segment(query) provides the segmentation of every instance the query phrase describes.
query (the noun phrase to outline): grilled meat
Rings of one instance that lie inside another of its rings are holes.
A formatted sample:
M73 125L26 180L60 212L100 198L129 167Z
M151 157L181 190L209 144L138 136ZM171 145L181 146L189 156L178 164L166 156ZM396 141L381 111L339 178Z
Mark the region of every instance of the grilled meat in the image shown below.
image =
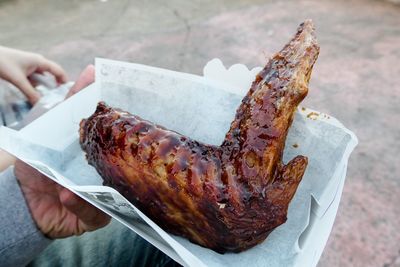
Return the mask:
M286 137L297 106L306 96L312 67L318 57L319 47L315 38L312 21L305 21L299 28L293 39L278 53L271 58L263 70L259 73L237 111L236 116L224 141L219 147L201 143L118 109L109 107L101 102L92 116L80 123L80 142L90 164L95 167L104 180L104 184L113 187L117 190L165 230L174 234L186 237L193 242L221 253L228 251L239 252L249 248L263 241L272 230L286 221L288 206L295 193L307 166L307 157L297 156L285 165L281 162Z

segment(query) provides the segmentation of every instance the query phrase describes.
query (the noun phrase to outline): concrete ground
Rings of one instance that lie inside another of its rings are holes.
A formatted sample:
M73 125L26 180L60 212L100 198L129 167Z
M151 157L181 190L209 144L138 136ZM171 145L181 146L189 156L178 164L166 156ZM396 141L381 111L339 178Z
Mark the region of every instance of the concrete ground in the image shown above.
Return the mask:
M252 67L264 64L265 58L281 48L294 32L298 24L306 18L312 18L316 25L321 52L313 73L309 95L305 101L305 106L330 114L340 120L358 136L360 143L350 159L348 173L342 200L333 230L318 266L380 266L389 267L400 266L400 116L400 6L389 2L373 0L351 0L323 1L314 0L282 1L251 0L195 1L174 0L166 1L91 0L83 1L42 0L30 1L0 0L0 44L41 53L47 57L56 60L68 71L71 79L75 79L80 71L96 57L103 57L147 64L182 71L200 74L203 66L210 58L219 57L228 65L240 62Z

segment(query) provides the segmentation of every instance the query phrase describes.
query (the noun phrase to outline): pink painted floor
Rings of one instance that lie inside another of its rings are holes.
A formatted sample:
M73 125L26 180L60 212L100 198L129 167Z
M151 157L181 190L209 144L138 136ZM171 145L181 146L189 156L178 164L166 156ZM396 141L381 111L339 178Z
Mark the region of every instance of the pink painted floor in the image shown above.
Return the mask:
M316 25L318 38L321 46L321 53L313 73L309 95L303 105L329 114L339 119L358 136L360 143L350 160L346 183L337 218L330 238L318 266L382 266L389 267L400 266L400 100L400 6L381 0L320 1L316 0L284 1L263 1L259 0L187 1L181 0L159 1L67 1L55 0L19 1L5 0L0 2L0 44L41 53L63 65L72 79L97 56L140 63L200 74L203 66L210 58L219 57L228 65L235 63L244 63L251 67L262 65L271 54L280 49L295 31L298 24L307 18L312 18Z

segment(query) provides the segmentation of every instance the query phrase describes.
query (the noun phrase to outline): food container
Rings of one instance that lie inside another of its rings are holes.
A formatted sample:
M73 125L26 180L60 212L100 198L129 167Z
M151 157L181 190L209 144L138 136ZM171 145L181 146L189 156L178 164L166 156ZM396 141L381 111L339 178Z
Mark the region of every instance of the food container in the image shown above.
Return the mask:
M0 147L24 161L102 210L134 231L182 265L189 266L316 266L331 231L341 197L346 174L348 159L357 142L356 136L333 117L305 108L299 108L289 132L284 153L284 163L298 155L306 155L309 159L307 170L289 207L287 222L275 229L264 242L244 252L220 254L194 244L183 238L171 235L164 231L112 188L102 186L102 180L93 167L89 166L79 145L78 138L79 122L93 113L98 102L102 101L200 141L217 145L221 143L233 119L237 108L259 69L248 70L244 65L237 64L227 70L218 58L208 62L204 69L204 77L141 65L102 59L96 59L96 82L72 97L58 105L19 131L4 127L0 128Z

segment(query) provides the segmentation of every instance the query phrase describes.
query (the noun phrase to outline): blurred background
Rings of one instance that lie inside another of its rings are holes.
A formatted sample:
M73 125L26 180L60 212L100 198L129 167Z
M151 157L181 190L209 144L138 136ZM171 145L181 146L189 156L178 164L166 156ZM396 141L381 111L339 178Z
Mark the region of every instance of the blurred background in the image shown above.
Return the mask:
M286 1L246 0L198 1L172 0L168 1L90 0L81 1L43 0L28 1L0 0L0 45L36 52L56 61L65 68L69 75L70 80L74 80L83 68L94 61L95 56L145 64L202 75L202 68L208 60L218 57L228 66L235 63L244 63L250 68L263 65L270 56L284 45L294 33L298 25L307 18L313 19L316 26L321 52L312 76L309 95L305 101L304 106L327 113L337 118L347 127L355 132L359 139L359 145L351 156L344 192L332 233L318 266L374 266L391 267L400 266L400 89L400 3L396 0L346 0L330 1L308 0Z

